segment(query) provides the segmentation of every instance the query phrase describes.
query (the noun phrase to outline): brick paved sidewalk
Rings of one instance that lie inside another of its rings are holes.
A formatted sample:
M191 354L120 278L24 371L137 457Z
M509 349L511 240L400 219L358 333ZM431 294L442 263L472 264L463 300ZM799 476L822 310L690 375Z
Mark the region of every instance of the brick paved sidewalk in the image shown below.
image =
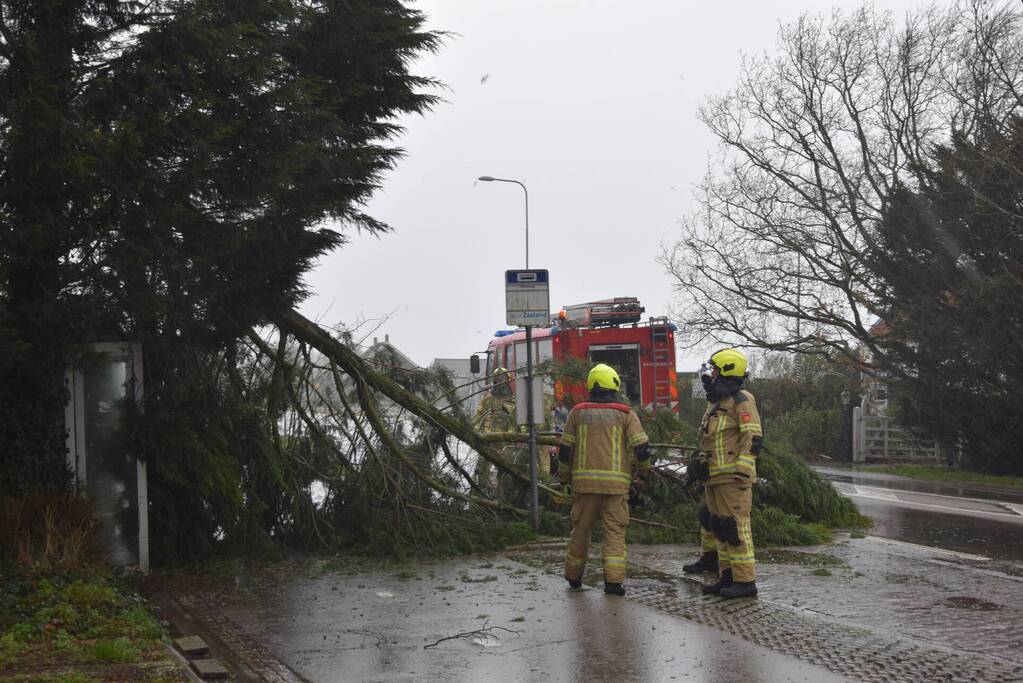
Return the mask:
M758 572L759 600L728 601L701 596L701 580L684 574L680 567L699 553L693 546L630 546L629 598L684 618L715 627L771 649L825 667L838 674L862 680L909 681L1023 681L1023 580L1016 565L1001 565L868 537L855 539L845 537L826 547L761 551ZM561 572L561 552L549 548L515 553L514 558L553 573ZM588 562L588 582L600 583L598 556Z

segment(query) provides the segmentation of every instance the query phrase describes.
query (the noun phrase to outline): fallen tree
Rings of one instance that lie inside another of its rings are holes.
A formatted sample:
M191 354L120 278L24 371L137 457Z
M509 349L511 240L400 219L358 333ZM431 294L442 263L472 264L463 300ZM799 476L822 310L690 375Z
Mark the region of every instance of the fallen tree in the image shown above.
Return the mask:
M296 504L279 521L286 528L308 518L314 535L281 534L331 548L351 545L399 554L413 547L420 550L461 551L495 547L532 538L521 496L508 496L508 490L524 491L530 480L526 470L508 459L507 446L526 442L525 432L479 433L458 403L448 400L455 392L449 377L435 370L401 367L389 358L360 353L350 333L323 328L292 310L276 317L276 327L249 333L249 385L267 384L264 409L273 436L274 452L293 463L281 469L305 473L297 482L287 483ZM700 489L686 481L683 468L694 447L671 442L681 431L677 417L647 419L658 458L654 480L644 493L645 505L633 512L639 540L688 541L695 530L695 508ZM560 535L567 533L567 502L549 480L540 483L542 531ZM804 498L798 491L772 496L766 491L764 495L785 509L768 514L770 519L798 525L806 515L796 502ZM832 501L838 495L825 483L820 493L839 514L804 521L822 521L829 526L848 525L856 509ZM494 491L478 480L477 462L488 462L509 485ZM557 435L548 433L537 437L540 445L557 446ZM805 482L806 476L778 477L774 487L784 486L784 479ZM804 534L795 539L804 542L822 539Z

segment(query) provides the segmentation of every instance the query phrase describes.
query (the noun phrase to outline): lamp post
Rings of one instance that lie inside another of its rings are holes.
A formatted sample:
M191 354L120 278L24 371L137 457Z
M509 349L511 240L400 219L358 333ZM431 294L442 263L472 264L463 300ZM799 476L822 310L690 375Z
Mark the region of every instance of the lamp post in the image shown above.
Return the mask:
M497 182L512 183L521 187L525 196L525 268L529 269L529 222L528 199L528 191L525 185L521 182L516 180L499 178L484 175L478 178L479 181L486 182Z
M841 435L840 453L842 461L847 462L851 462L852 458L851 449L851 426L849 414L849 409L851 402L851 392L847 389L843 389L840 393L842 426Z
M538 463L536 437L533 406L533 361L532 326L526 324L526 355L527 361L526 380L527 425L531 488L531 508L534 530L539 530L538 471ZM524 193L525 201L525 268L529 269L529 229L528 190L522 182L516 180L500 178L484 175L477 179L483 182L499 182L512 183L521 187Z

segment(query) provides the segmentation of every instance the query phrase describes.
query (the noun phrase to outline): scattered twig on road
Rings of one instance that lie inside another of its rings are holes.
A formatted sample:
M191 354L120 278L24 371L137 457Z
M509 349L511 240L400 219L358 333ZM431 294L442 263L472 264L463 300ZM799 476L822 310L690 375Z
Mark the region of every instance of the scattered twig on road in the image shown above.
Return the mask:
M479 636L486 636L501 640L492 631L497 629L511 633L520 633L520 631L497 626L491 627L487 626L487 622L485 622L484 627L480 629L476 630L459 633L454 635L441 638L433 643L424 646L424 649L434 647L445 641L466 637Z
M380 633L375 631L359 629L346 629L345 632L360 635L373 637L377 639L377 641L374 645L379 648L381 646L390 642L387 637Z

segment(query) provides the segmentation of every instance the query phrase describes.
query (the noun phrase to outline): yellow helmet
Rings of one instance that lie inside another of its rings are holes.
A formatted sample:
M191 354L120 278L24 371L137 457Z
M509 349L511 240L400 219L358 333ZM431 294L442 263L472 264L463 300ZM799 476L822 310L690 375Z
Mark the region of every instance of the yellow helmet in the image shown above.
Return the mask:
M621 382L618 373L611 367L603 363L595 365L590 371L587 380L587 388L591 391L596 387L617 391L620 389Z
M717 368L722 376L733 377L745 377L747 372L748 365L748 361L745 355L735 349L728 348L719 351L713 354L710 359L710 364Z

